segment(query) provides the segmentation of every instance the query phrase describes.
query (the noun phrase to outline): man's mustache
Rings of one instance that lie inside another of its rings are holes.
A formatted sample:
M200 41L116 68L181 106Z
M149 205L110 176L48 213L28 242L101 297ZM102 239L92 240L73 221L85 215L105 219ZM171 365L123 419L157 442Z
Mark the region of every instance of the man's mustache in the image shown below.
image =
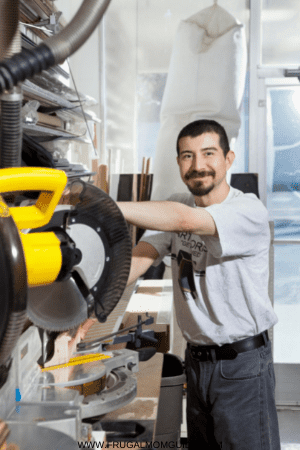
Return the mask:
M195 178L202 178L207 176L211 176L214 177L215 175L215 171L203 171L199 172L195 170L190 171L192 172L187 172L185 175L185 179L187 180Z

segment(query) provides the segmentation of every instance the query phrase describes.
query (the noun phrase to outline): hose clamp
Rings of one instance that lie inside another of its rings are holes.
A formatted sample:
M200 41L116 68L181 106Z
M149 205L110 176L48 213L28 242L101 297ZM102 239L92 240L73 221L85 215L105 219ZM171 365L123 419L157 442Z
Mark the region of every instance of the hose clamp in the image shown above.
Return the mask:
M1 94L0 99L2 101L8 101L12 102L21 101L23 100L23 96L21 87L17 86L15 87L14 87L9 91L5 91Z

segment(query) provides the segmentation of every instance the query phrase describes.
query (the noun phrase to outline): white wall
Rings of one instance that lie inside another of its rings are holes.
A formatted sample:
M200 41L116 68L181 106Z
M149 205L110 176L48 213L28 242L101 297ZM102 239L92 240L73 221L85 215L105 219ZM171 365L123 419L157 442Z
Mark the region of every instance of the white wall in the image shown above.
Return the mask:
M203 9L212 5L212 0L184 0L112 0L105 18L105 53L106 63L105 67L106 79L106 138L107 148L113 149L113 157L118 153L125 172L135 172L141 169L141 156L149 156L144 148L140 145L143 138L138 121L138 114L141 107L138 96L138 76L144 74L163 74L168 72L174 37L180 21ZM246 0L220 0L217 2L244 23L248 34L249 13ZM153 118L149 121L147 141L144 147L153 149L153 154L156 145L157 123L151 127ZM149 98L150 102L154 100Z
M121 161L119 169L128 172L135 172L137 168L137 101L136 83L138 74L149 73L164 73L168 70L174 37L179 22L200 10L212 5L213 0L112 0L105 17L104 40L101 39L101 33L98 28L89 40L71 59L72 70L79 90L95 98L98 102L98 106L93 108L102 120L102 127L98 126L98 147L101 147L100 157L102 162L107 162L108 149L112 150L113 162L117 155ZM263 47L264 55L269 55L270 62L277 48L280 55L296 55L294 49L299 27L294 26L298 16L298 0L286 0L283 4L282 0L262 0L263 8ZM247 36L249 33L249 0L218 0L218 4L223 7L245 24ZM81 0L57 0L56 4L63 12L68 21L81 4ZM274 46L274 29L284 29L285 36L281 36L281 45ZM104 63L106 76L101 80L101 46L105 47ZM119 168L113 166L113 171Z

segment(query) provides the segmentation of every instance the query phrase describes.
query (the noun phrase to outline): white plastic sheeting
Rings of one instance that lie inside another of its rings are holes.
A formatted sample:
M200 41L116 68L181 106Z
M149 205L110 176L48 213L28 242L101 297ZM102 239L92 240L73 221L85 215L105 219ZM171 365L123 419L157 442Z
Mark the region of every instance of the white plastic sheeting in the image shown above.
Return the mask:
M205 9L181 22L176 33L161 111L161 126L158 137L154 165L154 171L153 200L165 199L175 192L187 192L187 188L181 180L176 160L176 142L179 132L186 124L199 119L214 119L223 125L229 137L229 141L237 137L241 122L239 110L242 101L245 81L247 61L247 52L245 32L244 27L234 17L217 4Z

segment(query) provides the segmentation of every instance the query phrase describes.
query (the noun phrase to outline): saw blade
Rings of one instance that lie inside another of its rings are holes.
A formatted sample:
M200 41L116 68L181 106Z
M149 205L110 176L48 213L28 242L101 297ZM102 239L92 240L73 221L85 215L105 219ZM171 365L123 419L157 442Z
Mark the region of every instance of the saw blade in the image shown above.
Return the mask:
M103 272L106 262L107 257L103 241L104 237L100 235L101 228L98 232L88 225L81 223L75 222L68 225L68 234L76 244L76 248L80 249L82 256L80 263L74 269L79 273L89 289L93 290L94 287L98 282Z
M48 286L30 289L28 304L28 315L35 324L48 331L65 331L76 326L86 319L88 312L84 295L89 303L89 310L93 307L95 315L100 322L104 322L115 307L123 294L128 278L131 260L131 240L126 222L121 212L113 200L101 190L78 179L69 185L62 200L48 225L34 231L51 231L58 227L63 228L81 252L82 256L81 262L73 268L73 278L67 282L58 282Z
M66 281L55 282L50 285L33 287L28 289L27 312L29 318L34 324L43 329L49 331L67 331L74 328L87 319L88 315L87 304L76 284L72 277ZM81 263L76 268L89 289L91 288L100 277L105 263L105 251L99 234L91 228L77 222L68 224L68 233L74 241L77 248L81 249L82 255ZM70 206L66 205L59 205L56 210L50 223L45 227L40 230L44 231L48 227L58 226L62 226L64 215L70 211Z
M29 288L27 306L27 312L28 316L33 323L43 329L49 331L66 331L75 327L87 319L88 315L87 306L86 302L72 277L68 281L56 282L50 285L34 287ZM86 224L78 223L78 214L75 220L72 219L68 225L67 230L69 235L81 251L82 257L80 264L76 266L76 270L80 275L88 288L93 290L93 288L100 278L106 264L106 255L104 246L102 240L105 237L99 228L99 233ZM49 225L47 226L62 226L64 214L70 211L65 205L58 207Z
M74 328L88 318L87 304L77 286L74 280L72 278L62 282L56 282L49 285L29 288L28 292L27 309L27 313L29 318L34 324L43 329L50 331L66 331Z

